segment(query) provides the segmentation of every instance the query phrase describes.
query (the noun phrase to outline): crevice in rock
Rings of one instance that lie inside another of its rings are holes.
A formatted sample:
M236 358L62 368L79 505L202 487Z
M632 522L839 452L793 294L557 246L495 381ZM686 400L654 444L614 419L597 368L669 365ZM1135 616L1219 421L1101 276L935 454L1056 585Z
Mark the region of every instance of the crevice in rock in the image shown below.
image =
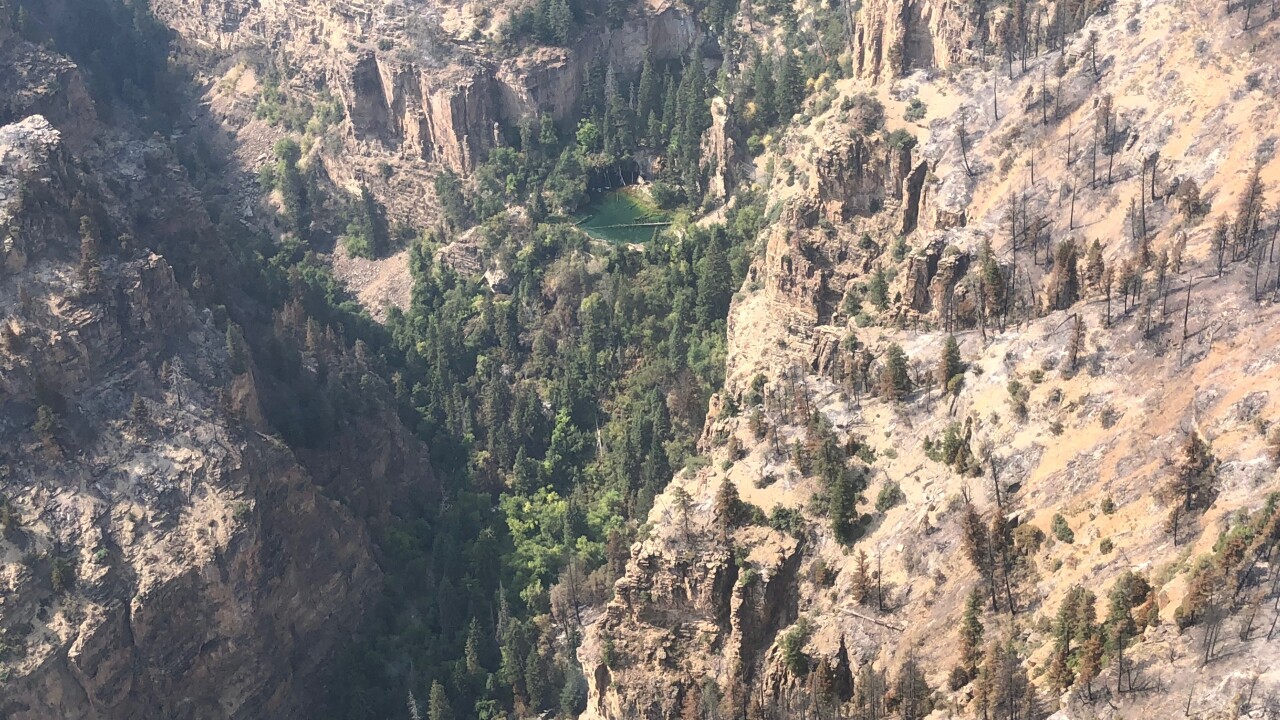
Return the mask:
M918 224L919 212L923 194L923 188L928 172L927 162L921 162L909 175L907 181L907 200L903 215L902 232L905 235L915 230Z

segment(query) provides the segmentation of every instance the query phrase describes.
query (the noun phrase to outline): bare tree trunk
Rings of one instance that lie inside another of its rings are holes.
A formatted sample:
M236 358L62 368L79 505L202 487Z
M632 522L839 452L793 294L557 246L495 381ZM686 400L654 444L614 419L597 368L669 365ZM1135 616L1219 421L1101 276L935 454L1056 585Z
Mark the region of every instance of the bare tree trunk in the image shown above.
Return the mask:
M1182 340L1180 350L1179 365L1182 366L1185 354L1185 348L1188 335L1187 331L1191 294L1191 279L1188 275L1187 284L1186 304L1184 310L1184 319L1182 331Z
M1108 161L1107 180L1107 184L1110 185L1113 183L1113 169L1115 153L1113 146L1112 148L1108 142Z
M1091 181L1090 185L1091 189L1096 189L1097 179L1097 156L1098 144L1095 130L1092 144L1091 153Z
M965 119L962 114L959 126L957 130L957 137L961 152L963 165L967 176L973 177L973 172L967 156L968 146L968 136Z
M998 71L993 69L993 80L992 84L993 92L993 105L994 119L997 123L1000 118L999 114L997 82L998 76Z
M1148 235L1148 231L1146 215L1146 199L1145 195L1146 185L1146 170L1145 163L1141 170L1140 189L1140 221L1142 237L1142 244L1145 249L1146 245L1146 239ZM1149 262L1149 258L1144 256L1143 260L1144 264Z
M1042 108L1042 125L1047 125L1047 106L1048 102L1047 85L1047 71L1046 64L1042 62L1042 98L1041 102Z

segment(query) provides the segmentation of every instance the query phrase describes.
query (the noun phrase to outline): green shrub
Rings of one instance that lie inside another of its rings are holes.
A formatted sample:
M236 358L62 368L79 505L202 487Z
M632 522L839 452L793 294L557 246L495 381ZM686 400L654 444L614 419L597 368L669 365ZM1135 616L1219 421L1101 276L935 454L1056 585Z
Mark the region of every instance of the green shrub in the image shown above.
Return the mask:
M53 557L51 561L51 573L50 578L53 589L56 594L61 594L69 590L75 579L75 569L69 559L59 555Z
M806 526L803 513L796 509L776 504L768 518L768 526L780 532L784 532L793 536L798 537L804 533Z
M1045 539L1044 533L1036 526L1029 524L1024 524L1017 527L1013 533L1014 545L1018 554L1025 556L1034 555L1039 551Z
M923 119L927 112L927 106L918 98L912 98L909 102L904 114L904 119L909 122L917 122Z
M1028 402L1030 394L1029 390L1020 381L1012 379L1007 382L1008 401L1016 417L1021 420L1026 420L1028 413Z
M904 501L905 497L898 482L890 480L885 482L877 496L875 507L876 511L882 514Z
M811 628L807 619L802 618L784 634L780 642L783 660L786 667L794 676L803 677L809 673L810 658L803 652L803 647L810 637Z
M1070 544L1074 543L1074 533L1063 516L1059 513L1053 516L1051 523L1051 529L1055 538L1063 543Z
M884 106L877 98L865 93L859 93L851 97L846 98L842 101L841 110L849 114L849 118L857 132L865 135L870 134L884 126Z
M899 150L909 150L915 147L917 143L916 138L909 132L903 129L898 129L888 134L887 138L887 142L890 147Z

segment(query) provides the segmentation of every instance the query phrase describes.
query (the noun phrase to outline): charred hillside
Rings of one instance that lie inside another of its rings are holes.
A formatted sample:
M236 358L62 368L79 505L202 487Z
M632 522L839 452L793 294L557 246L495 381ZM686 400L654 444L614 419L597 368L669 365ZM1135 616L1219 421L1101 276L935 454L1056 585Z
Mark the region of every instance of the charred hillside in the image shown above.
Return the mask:
M1278 469L1276 318L1280 281L1274 8L1255 2L818 2L250 0L13 0L0 6L0 449L0 717L22 718L913 718L1272 717Z

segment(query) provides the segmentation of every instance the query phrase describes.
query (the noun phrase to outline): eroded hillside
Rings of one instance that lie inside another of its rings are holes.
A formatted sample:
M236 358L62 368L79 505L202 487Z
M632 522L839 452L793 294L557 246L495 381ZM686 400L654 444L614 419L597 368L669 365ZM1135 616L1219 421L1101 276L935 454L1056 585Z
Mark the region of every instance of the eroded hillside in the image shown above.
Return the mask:
M6 59L0 137L0 437L0 716L18 719L137 717L210 718L297 716L312 711L325 669L379 594L383 574L375 560L369 520L390 517L392 500L429 494L436 488L422 445L376 405L386 386L365 384L367 433L358 447L335 439L330 446L283 436L282 392L299 399L351 386L368 373L366 361L330 329L327 335L296 299L277 307L235 278L241 271L165 137L143 131L148 105L122 103L107 84L117 78L95 57L87 68L48 47L82 48L58 19L74 25L75 16L19 13L0 5L0 49ZM350 426L355 416L346 408L330 409L329 424ZM84 5L82 11L116 20L104 6ZM317 440L335 430L320 421L311 427ZM25 39L48 32L46 47ZM280 344L264 355L265 334ZM130 39L122 28L111 42Z
M1183 2L1117 4L1094 16L1058 50L1036 45L975 67L943 63L874 85L849 79L810 100L810 114L781 137L761 179L783 209L730 312L727 382L702 439L709 466L680 474L650 514L651 535L633 547L628 570L580 653L593 687L587 717L672 716L715 708L726 717L925 716L1135 716L1264 717L1273 691L1270 596L1276 480L1275 219L1270 204L1277 172L1273 133L1275 32L1260 9ZM858 137L863 92L883 100L890 129L906 129L919 144ZM1092 593L1091 625L1063 644L1060 612L1082 587ZM997 678L1010 657L1028 673L1037 699ZM965 598L977 592L979 637L964 656ZM1090 671L1082 668L1091 632L1107 646ZM902 122L914 98L928 108L922 120ZM1203 470L1209 487L1187 490L1191 467ZM735 497L763 511L753 522ZM953 336L960 352L948 362L944 347Z
M0 717L263 717L906 718L1273 717L1279 439L1276 300L1280 293L1274 116L1279 48L1274 8L1246 1L1030 2L515 2L25 0L1 7L0 222L0 551ZM639 240L592 235L585 219L601 196L631 204Z

